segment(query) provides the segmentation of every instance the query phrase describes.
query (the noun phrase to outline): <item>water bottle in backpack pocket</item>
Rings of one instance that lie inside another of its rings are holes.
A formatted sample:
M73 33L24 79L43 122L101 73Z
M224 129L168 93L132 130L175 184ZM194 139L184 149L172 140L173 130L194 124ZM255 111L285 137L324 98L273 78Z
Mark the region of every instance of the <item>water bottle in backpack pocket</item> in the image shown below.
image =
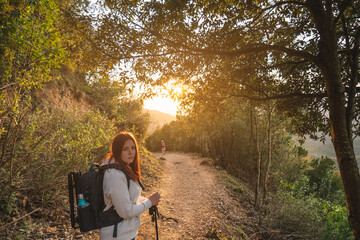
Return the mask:
M78 206L77 206L79 222L80 229L82 232L86 232L94 229L94 224L92 220L94 218L93 216L93 212L90 205L88 204L84 198L83 194L78 194Z

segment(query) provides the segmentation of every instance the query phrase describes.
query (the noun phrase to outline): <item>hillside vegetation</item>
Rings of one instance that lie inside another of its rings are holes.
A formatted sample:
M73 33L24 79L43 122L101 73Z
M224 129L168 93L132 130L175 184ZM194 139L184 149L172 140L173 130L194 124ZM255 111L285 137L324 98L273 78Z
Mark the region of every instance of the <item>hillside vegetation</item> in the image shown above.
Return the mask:
M311 0L289 1L179 1L175 0L155 1L21 0L0 2L0 188L0 222L3 229L9 230L2 238L38 238L43 234L31 225L33 219L45 219L56 223L65 207L66 173L77 168L84 171L91 162L100 160L107 152L112 136L119 131L128 130L134 133L142 146L142 152L149 155L144 147L158 152L162 138L166 142L167 150L192 152L213 158L214 164L250 185L254 192L253 205L262 215L258 222L297 238L338 239L360 239L360 173L356 157L360 127L359 77L360 37L359 15L360 1ZM153 96L159 88L168 90L169 96L180 101L182 108L175 120L148 132L150 114L143 111L143 99L134 98L134 89L140 85L144 88L143 98ZM337 170L333 160L326 157L309 158L307 150L293 142L293 136L308 136L314 140L321 140L329 136L336 154Z
M108 152L112 137L120 131L128 130L133 132L141 144L148 128L149 115L142 112L141 101L132 97L128 85L118 79L111 79L99 70L93 72L99 67L101 63L89 62L89 56L80 50L89 47L66 14L66 9L71 6L71 1L17 1L0 4L1 39L0 50L1 105L0 114L0 239L35 239L56 237L53 228L59 224L64 228L63 235L67 231L69 222L67 194L67 172L78 170L85 171L92 162L99 162ZM143 176L149 176L156 163L152 163ZM145 154L145 163L149 154ZM147 151L141 147L143 154ZM93 52L88 48L87 53Z
M0 181L2 191L0 201L1 227L35 210L32 222L27 218L9 225L6 231L2 229L1 238L13 239L17 237L34 238L39 238L47 235L46 228L42 235L38 231L43 222L58 221L67 225L70 219L68 215L67 184L67 172L78 170L84 171L94 162L98 162L108 153L111 140L114 135L120 131L127 130L134 132L141 144L148 125L148 115L142 113L142 106L137 101L130 98L118 99L117 94L110 95L111 91L122 91L121 88L115 87L110 84L107 86L101 83L98 88L95 81L91 84L86 84L85 79L74 72L65 74L60 70L58 79L51 79L40 88L33 92L32 108L21 109L17 118L3 118L3 127L6 132L1 135L2 163L2 177ZM145 169L144 176L151 176L156 163L147 166L149 155L144 155ZM107 98L97 98L100 90L108 93ZM62 217L58 219L59 212L60 210ZM145 148L142 152L146 152Z

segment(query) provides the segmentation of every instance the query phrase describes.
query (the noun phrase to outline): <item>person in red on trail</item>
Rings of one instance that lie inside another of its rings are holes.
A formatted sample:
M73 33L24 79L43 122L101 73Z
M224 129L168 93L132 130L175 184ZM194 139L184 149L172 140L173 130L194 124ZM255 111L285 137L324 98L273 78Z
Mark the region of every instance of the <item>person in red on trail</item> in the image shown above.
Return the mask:
M161 150L163 154L165 153L166 149L165 143L162 139L161 146Z

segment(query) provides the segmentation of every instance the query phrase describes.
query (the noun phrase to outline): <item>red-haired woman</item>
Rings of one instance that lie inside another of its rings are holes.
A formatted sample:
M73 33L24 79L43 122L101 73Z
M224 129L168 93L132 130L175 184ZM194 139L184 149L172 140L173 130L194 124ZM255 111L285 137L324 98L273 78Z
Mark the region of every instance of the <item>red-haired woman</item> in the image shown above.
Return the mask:
M116 230L114 226L102 227L100 231L100 238L103 240L111 239L124 240L131 240L135 239L140 223L140 214L144 212L152 206L157 205L160 199L160 194L157 192L151 195L148 199L141 196L141 188L138 182L141 178L139 163L139 158L137 142L133 134L126 132L121 132L113 139L110 152L102 161L102 165L115 163L119 164L130 178L129 185L125 172L112 168L105 171L103 183L104 199L106 206L105 211L109 209L113 206L120 217L125 219L118 224ZM117 232L116 237L113 236L115 230Z

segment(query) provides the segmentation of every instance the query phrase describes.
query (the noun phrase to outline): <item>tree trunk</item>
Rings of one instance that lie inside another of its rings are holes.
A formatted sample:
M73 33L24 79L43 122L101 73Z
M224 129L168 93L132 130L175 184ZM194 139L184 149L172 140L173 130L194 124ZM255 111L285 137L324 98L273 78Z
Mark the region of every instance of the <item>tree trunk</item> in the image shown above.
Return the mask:
M267 196L267 186L268 176L270 168L272 157L272 152L271 143L272 145L271 138L271 122L272 106L270 106L268 114L268 121L267 130L268 148L268 155L267 164L264 175L263 192L263 200L265 203Z
M223 169L227 170L227 161L224 151L225 153L224 149L223 142L221 134L219 138L219 142L220 158L220 164L222 165L220 165Z
M259 143L258 129L257 118L256 114L254 115L253 111L253 107L250 102L250 120L251 130L251 134L255 147L254 155L254 159L256 159L257 165L257 173L256 171L257 176L255 190L255 207L257 207L260 205L259 202L259 194L260 194L259 190L260 186L261 170L261 155Z
M233 164L232 162L233 160L232 155L233 157L232 151L233 153L234 138L235 134L231 128L230 135L230 140L228 154L228 162L227 169L231 169Z
M261 169L261 153L259 143L258 129L257 125L255 125L256 131L256 137L255 135L256 140L256 144L257 160L257 179L256 183L255 200L255 206L257 207L261 205L260 200L259 202L260 196L259 198L260 193L259 189L260 189Z
M341 83L340 77L337 77L330 69L325 76L328 98L330 119L331 131L331 135L338 163L346 198L348 211L349 222L353 232L355 239L360 239L360 175L354 151L352 137L350 139L347 131L344 89Z
M190 142L190 138L188 137L187 136L187 140L185 153L188 153L189 151Z
M339 91L342 87L332 81L330 75L327 80L327 85L329 108L332 140L334 147L345 193L346 197L349 221L354 234L355 239L360 239L360 179L359 170L354 152L352 140L348 135L346 121L346 111L344 97L344 92Z
M319 48L319 59L321 63L321 70L324 76L328 99L331 133L332 140L336 155L347 202L348 214L349 222L355 239L360 239L360 175L353 147L353 141L348 132L345 95L345 89L341 78L340 69L338 64L337 47L337 42L336 33L333 25L331 16L327 14L325 17L317 20L320 35ZM315 2L309 1L307 1L313 3Z

